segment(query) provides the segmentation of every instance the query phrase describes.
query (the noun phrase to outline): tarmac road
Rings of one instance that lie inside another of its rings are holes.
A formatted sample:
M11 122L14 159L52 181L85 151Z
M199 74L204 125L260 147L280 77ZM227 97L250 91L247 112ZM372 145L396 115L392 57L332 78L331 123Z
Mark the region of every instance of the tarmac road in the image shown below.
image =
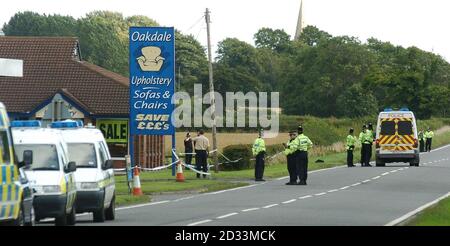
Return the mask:
M147 204L128 207L118 208L115 221L103 223L91 223L92 215L82 215L77 217L78 225L163 226L192 226L196 225L209 226L233 226L237 225L254 226L340 225L357 226L385 225L422 206L450 192L450 145L430 152L421 154L421 167L411 167L405 163L390 164L386 167L357 167L353 168L341 167L310 172L308 180L308 186L286 186L287 178L270 181L230 190L190 196L173 196L168 199Z

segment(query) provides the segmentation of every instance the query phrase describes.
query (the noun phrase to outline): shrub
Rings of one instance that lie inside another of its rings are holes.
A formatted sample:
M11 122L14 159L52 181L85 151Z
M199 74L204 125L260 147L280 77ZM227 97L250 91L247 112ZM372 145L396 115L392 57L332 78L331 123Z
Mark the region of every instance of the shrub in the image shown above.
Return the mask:
M240 159L238 162L234 163L227 163L223 164L220 166L221 170L240 170L249 169L254 167L254 163L250 160L253 158L251 149L251 145L232 145L228 146L223 149L223 153L225 156L231 160L235 160ZM226 162L225 158L221 157L219 162Z

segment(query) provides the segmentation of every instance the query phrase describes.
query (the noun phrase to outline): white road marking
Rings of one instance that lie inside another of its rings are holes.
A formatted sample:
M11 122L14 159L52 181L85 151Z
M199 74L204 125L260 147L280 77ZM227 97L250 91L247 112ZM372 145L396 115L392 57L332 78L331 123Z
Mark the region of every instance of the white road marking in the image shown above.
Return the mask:
M217 217L217 219L222 219L232 216L239 214L235 212L233 213L231 213Z
M172 201L168 200L164 200L166 201L162 201L149 203L137 205L124 207L116 208L116 211L118 211L122 210L138 208L143 207L155 205L167 203Z
M193 226L209 222L213 221L209 219L208 220L204 220L197 222L186 225L188 226Z
M419 213L427 208L436 204L442 200L447 198L450 197L450 192L440 197L435 200L428 203L406 214L386 224L385 226L393 226L398 224L415 215Z
M398 171L399 170L392 170L394 171L390 171L390 173L394 173Z
M386 172L380 175L384 176L390 174L388 173L390 172Z
M340 189L340 190L344 190L350 188L350 186L345 186L341 188Z
M247 212L261 209L259 208L252 208L248 209L240 210L243 212Z
M362 181L362 183L367 183L371 181L372 180L366 180Z
M315 194L315 196L321 196L327 194L324 192L320 193Z
M224 190L219 191L210 193L206 193L209 194L218 194L230 191L234 191L242 189L254 187L262 184L254 184L252 185L240 187Z
M268 208L274 207L280 205L278 204L272 204L270 205L269 205L262 207L267 209Z
M329 190L328 193L338 192L337 191L339 190L337 189L331 189L333 190Z
M311 195L307 195L305 196L300 197L297 199L303 199L310 198L313 196Z
M316 173L318 172L322 172L324 171L337 169L347 167L345 166L341 165L343 166L338 166L334 167L321 169L312 171L309 171L308 174ZM275 180L283 180L289 178L289 176L285 176L285 177L278 178Z
M188 197L180 198L173 201L176 202L186 200L194 198L194 196L190 196Z
M353 187L363 184L360 182L356 183L351 185Z
M381 176L375 176L377 177L373 177L372 180L375 180L381 178Z
M292 199L284 202L281 203L285 204L288 204L296 201L296 199Z

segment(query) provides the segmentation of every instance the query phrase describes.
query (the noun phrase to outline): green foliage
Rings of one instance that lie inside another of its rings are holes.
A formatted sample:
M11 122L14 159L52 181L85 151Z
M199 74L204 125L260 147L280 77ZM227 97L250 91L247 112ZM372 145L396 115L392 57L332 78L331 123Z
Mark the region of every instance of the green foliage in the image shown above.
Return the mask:
M240 170L249 169L254 167L254 161L251 161L252 157L253 158L251 150L251 145L232 145L225 147L223 150L223 154L228 158L231 160L236 160L240 159L238 162L234 163L227 163L220 166L222 170ZM221 162L226 162L226 160L221 158Z
M284 113L294 115L309 115L321 117L359 117L375 115L384 107L409 107L421 120L433 117L448 117L450 105L450 64L441 57L414 47L406 48L372 38L363 43L356 38L347 36L334 36L313 26L307 26L298 40L291 40L286 32L278 29L262 28L254 36L255 46L234 38L226 38L218 44L217 55L214 65L215 90L220 93L240 91L244 92L280 91L280 103ZM128 75L128 27L133 26L157 26L157 22L145 16L123 17L120 13L105 11L94 11L79 19L67 16L55 15L42 15L28 11L15 14L3 28L5 35L46 36L78 36L80 41L83 59L126 76ZM206 85L208 81L208 69L204 47L193 37L176 31L176 78L179 83L177 89L192 93L194 83L200 83Z

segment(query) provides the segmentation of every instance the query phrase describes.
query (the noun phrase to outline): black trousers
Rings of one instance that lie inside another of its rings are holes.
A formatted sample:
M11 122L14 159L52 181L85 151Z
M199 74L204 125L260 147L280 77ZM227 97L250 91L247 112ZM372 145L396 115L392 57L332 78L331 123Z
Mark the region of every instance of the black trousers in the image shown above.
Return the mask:
M297 157L296 153L293 153L287 156L287 167L289 174L290 179L290 183L296 183L298 174L297 173Z
M365 155L365 151L364 144L362 144L360 152L360 160L361 166L364 166Z
M194 152L190 149L186 149L185 152L185 163L188 164L192 164L192 158L193 154L191 153Z
M307 181L308 167L308 153L305 151L299 151L297 155L297 174L299 178L300 182L305 182Z
M257 155L256 154L255 172L255 179L258 180L263 178L265 166L265 162L264 158L265 154L266 153L262 152Z
M364 165L362 166L368 166L370 165L370 161L372 153L372 144L363 144L363 150L364 154L363 157L363 161Z
M347 166L350 167L354 166L353 163L353 149L349 149L348 151L347 149Z
M425 144L423 139L419 141L420 148L420 152L424 152L425 148Z
M196 155L195 157L196 163L196 169L199 171L208 172L207 155L207 151L205 150L197 150L195 151ZM197 173L197 178L201 177L199 176L201 175ZM203 174L203 177L206 178L206 176L207 175Z
M425 151L430 152L431 150L432 142L432 138L427 138L426 140L426 144Z

